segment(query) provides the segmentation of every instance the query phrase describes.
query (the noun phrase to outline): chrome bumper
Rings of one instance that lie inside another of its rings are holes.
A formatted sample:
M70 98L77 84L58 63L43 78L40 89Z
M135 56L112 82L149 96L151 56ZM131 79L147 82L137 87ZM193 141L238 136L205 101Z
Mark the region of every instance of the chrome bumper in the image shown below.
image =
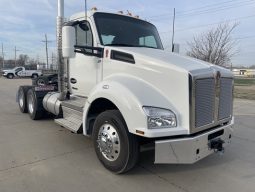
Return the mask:
M209 131L196 136L187 138L175 139L163 140L155 141L155 164L192 164L202 159L215 152L215 150L210 148L210 142L217 139L223 141L223 147L227 146L231 141L231 136L233 131L232 129L233 123L219 128L214 130ZM218 137L218 133L221 134Z

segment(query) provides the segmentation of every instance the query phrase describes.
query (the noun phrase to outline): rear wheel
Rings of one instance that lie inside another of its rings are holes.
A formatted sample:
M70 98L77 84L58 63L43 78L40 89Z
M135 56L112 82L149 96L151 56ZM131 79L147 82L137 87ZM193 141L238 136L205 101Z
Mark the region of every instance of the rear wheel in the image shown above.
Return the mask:
M139 153L139 147L136 136L129 133L124 119L121 114L118 110L111 110L102 113L98 116L95 122L92 135L93 137L94 147L98 158L105 167L111 171L120 174L128 171L135 166L138 159Z
M38 78L38 74L32 74L32 79Z
M34 90L33 89L29 89L27 93L27 106L28 112L31 118L31 119L36 120L38 120L42 118L45 112L44 107L43 109L42 98L36 96L36 94Z
M13 79L14 77L14 75L12 74L8 74L7 77L9 79Z
M48 84L48 80L46 76L46 78L44 77L40 77L36 79L36 85L41 86L47 85Z
M18 100L19 108L22 113L27 113L28 109L27 111L27 93L30 87L31 89L31 86L30 86L20 86L18 92Z

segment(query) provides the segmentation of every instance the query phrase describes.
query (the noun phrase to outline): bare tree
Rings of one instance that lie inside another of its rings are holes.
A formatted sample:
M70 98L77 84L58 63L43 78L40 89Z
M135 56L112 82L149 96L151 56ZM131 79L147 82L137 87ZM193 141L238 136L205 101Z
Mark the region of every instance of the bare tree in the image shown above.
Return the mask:
M237 23L231 25L228 23L224 23L226 24L221 24L205 33L203 33L199 36L195 36L192 41L188 42L187 43L189 47L187 54L188 55L192 57L212 63L217 65L224 66L225 66L230 63L231 59L237 52L235 48L237 43L237 41L232 38L231 35L233 31L238 25Z
M255 69L255 65L253 65L248 68L252 69Z
M17 62L19 65L20 66L25 66L27 63L29 59L28 55L20 54L19 56L19 60L18 58Z

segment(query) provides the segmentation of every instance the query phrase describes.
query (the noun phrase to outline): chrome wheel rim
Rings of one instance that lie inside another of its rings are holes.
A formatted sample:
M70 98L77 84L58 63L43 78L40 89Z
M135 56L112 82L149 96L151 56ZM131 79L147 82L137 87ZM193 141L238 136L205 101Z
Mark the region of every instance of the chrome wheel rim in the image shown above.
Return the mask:
M28 106L29 112L31 115L34 111L34 99L32 95L30 94L28 97Z
M38 79L37 84L39 85L37 86L41 86L45 85L45 81L42 79Z
M98 133L97 143L101 153L108 161L114 161L119 157L120 151L120 141L119 136L116 130L112 125L108 124L105 124L101 126Z
M20 91L19 94L19 104L22 109L24 105L24 95L22 91Z

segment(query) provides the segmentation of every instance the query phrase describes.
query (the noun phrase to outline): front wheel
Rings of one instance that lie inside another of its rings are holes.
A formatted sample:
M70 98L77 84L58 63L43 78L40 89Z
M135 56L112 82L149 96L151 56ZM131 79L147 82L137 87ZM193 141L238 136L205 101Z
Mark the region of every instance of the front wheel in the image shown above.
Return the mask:
M111 111L106 111L100 114L97 118L95 122L92 135L93 135L93 141L96 154L98 158L105 167L111 171L120 174L128 171L135 166L138 159L139 153L139 147L137 139L135 135L129 133L127 126L124 119L121 114L118 110L109 110Z

